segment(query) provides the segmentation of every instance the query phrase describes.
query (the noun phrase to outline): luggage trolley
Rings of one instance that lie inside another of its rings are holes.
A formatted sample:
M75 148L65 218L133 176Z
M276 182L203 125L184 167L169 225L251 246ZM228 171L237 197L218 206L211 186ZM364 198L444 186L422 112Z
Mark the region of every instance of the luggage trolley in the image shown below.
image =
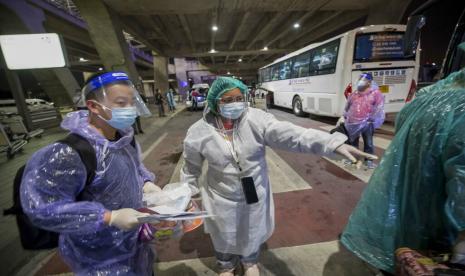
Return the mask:
M9 138L16 140L17 139L21 139L21 137L26 140L29 141L31 138L36 137L40 138L42 135L44 131L44 129L36 129L32 131L29 132L23 122L22 117L16 114L8 114L4 113L3 115L2 113L1 123L2 123L10 128L14 136Z
M23 146L27 144L29 142L28 141L24 139L12 140L10 139L10 135L7 134L8 128L4 124L0 123L0 151L1 153L6 152L7 156L8 160L9 159L13 158L16 153L20 151L22 151Z

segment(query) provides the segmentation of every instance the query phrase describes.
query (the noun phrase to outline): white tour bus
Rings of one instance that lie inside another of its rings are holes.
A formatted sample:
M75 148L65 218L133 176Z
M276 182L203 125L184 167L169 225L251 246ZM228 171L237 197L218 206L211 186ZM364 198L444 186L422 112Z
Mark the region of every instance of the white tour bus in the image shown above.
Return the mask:
M405 25L371 25L358 28L332 38L320 43L314 43L276 60L271 64L259 69L259 81L261 87L273 93L273 104L281 107L292 108L296 115L301 115L305 112L320 115L338 117L342 115L346 101L345 95L352 92L352 89L361 73L366 72L371 73L379 88L385 97L385 113L397 113L408 102L412 100L415 94L419 65L419 50L413 58L404 57L402 47Z

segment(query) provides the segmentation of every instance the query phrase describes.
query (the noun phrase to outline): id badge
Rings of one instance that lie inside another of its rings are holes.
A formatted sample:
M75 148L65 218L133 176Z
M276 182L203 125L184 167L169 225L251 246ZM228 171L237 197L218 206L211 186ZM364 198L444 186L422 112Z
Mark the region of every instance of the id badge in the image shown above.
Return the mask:
M254 181L252 177L242 177L241 180L243 190L244 194L247 204L251 204L256 203L259 201L255 186Z

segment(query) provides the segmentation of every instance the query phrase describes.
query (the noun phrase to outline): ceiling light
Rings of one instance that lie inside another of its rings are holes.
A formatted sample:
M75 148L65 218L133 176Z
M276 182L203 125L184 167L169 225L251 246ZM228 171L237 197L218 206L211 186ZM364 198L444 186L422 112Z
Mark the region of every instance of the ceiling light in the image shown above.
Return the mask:
M242 59L240 58L239 57L238 62L242 62Z
M218 32L218 27L215 25L212 26L212 31L216 32L217 30Z
M208 52L211 53L215 53L218 52L214 49L212 49Z
M103 68L101 67L98 68L99 71L103 71Z
M80 62L84 62L88 61L88 60L82 57L80 57L79 60Z
M296 23L292 26L296 29L300 28L300 24L298 23Z
M266 45L263 49L264 51L268 51L268 47Z
M231 74L228 70L227 74L230 75Z

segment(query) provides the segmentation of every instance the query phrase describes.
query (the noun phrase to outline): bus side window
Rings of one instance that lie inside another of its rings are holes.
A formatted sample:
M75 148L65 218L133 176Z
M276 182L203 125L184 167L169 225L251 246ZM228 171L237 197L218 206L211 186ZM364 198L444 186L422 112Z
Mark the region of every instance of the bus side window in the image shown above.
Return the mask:
M289 59L281 63L280 70L280 74L279 79L282 80L289 79L291 76L291 71L293 59Z
M309 75L309 64L310 60L309 59L310 57L309 52L300 55L296 57L293 64L292 65L292 78L298 78L305 77Z
M312 50L311 52L310 75L316 75L331 74L335 72L339 46L339 38L338 40L332 41L326 44Z
M271 80L274 81L279 79L279 65L281 64L274 64L273 66L272 64L271 71Z

